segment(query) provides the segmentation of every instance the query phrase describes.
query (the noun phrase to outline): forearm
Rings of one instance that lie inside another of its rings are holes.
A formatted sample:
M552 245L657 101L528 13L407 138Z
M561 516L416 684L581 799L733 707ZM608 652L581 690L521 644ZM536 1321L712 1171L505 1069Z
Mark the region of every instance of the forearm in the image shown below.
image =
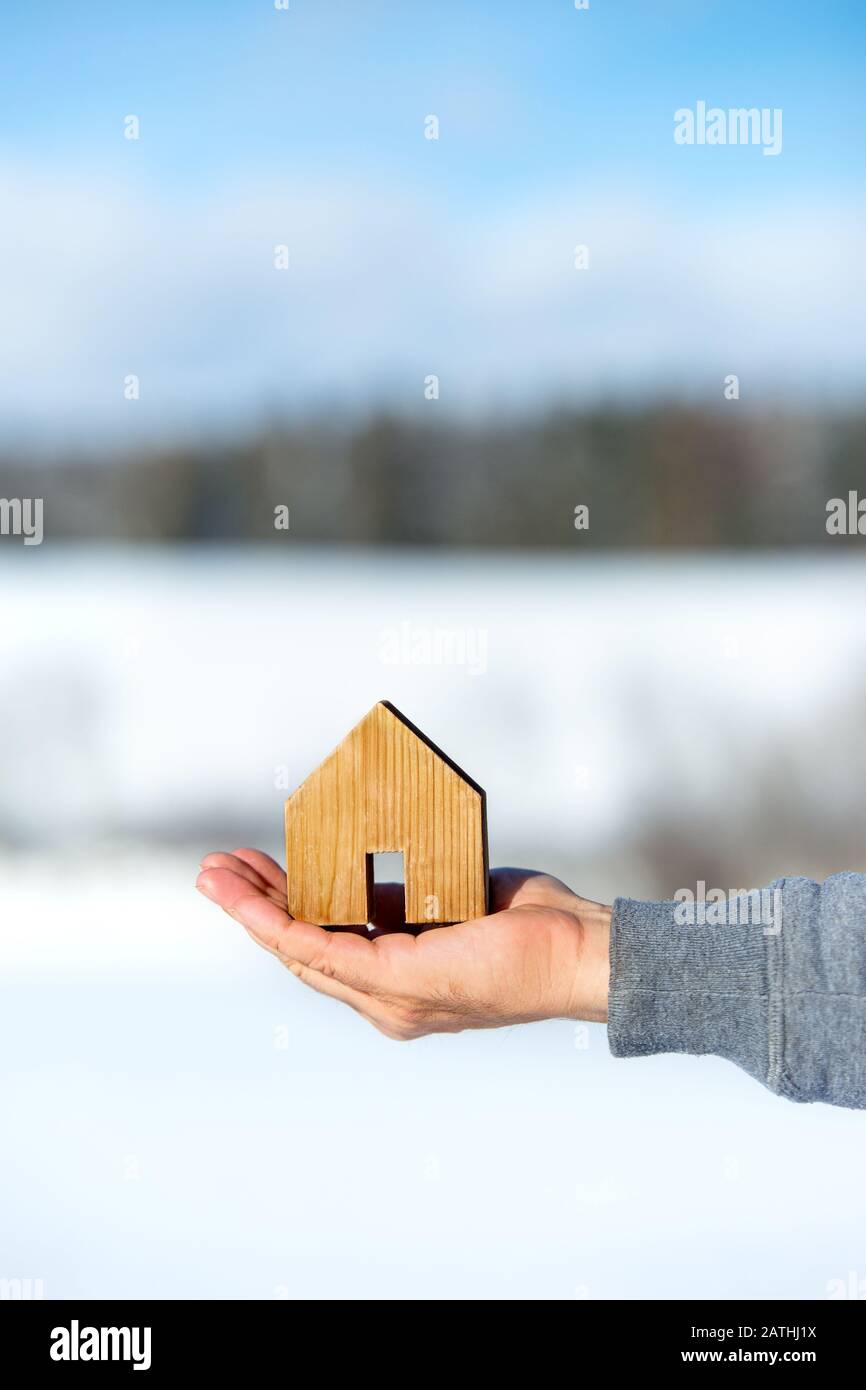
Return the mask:
M731 1059L776 1093L797 1101L822 1101L852 1107L866 1107L866 875L840 874L819 885L801 877L779 880L766 890L778 905L778 919L740 922L741 913L727 911L725 922L682 921L682 904L616 900L611 921L608 1029L611 1052L622 1057L665 1052L710 1053Z

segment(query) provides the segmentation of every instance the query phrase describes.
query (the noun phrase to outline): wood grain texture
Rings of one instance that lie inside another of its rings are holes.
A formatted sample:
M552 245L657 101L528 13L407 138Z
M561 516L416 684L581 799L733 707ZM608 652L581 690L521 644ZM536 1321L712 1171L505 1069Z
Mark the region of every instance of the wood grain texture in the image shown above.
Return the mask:
M372 909L372 854L402 850L404 858L407 924L454 923L485 915L487 909L488 879L485 793L391 705L380 701L285 803L288 910L292 916L323 925L356 925L368 923Z

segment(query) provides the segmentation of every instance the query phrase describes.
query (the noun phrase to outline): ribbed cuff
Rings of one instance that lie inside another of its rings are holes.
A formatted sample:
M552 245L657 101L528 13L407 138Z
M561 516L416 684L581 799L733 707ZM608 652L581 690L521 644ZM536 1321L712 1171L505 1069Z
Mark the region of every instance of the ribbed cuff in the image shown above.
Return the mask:
M733 1061L766 1085L773 1085L770 1039L770 960L776 941L758 925L681 925L675 920L676 902L642 902L620 898L614 903L611 927L610 950L611 975L608 1014L608 1038L612 1055L624 1057L670 1052L719 1055Z

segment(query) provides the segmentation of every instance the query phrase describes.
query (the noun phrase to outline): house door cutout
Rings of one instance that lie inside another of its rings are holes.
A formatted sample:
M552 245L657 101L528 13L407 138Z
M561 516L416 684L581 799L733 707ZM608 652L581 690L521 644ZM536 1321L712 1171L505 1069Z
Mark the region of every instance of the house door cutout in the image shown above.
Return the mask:
M368 912L373 913L377 886L386 883L394 883L405 884L404 859L402 851L367 854L367 884Z
M402 851L369 854L367 859L372 861L372 868L371 881L376 884L392 882L405 883L404 856Z

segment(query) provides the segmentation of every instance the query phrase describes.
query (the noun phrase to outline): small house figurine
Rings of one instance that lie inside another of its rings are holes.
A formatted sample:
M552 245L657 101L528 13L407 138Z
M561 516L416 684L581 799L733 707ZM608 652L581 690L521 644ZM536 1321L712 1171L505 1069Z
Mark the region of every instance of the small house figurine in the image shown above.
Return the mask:
M454 923L481 917L487 912L488 880L485 792L390 703L378 702L285 802L288 911L292 916L328 927L368 924L373 908L373 854L401 851L404 857L405 891L405 921L413 925Z

